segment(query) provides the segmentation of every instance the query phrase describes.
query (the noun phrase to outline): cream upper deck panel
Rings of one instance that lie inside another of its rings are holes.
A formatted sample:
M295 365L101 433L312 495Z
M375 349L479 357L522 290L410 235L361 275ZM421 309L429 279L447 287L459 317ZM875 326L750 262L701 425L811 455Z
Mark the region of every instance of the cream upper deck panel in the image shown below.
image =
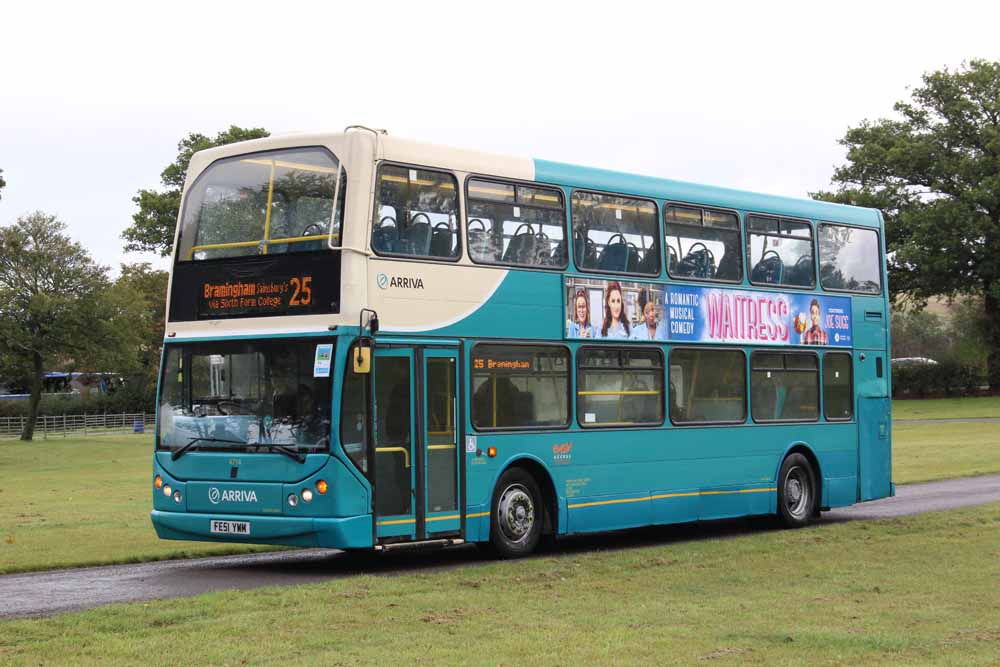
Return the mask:
M452 171L462 184L467 174L485 174L503 178L530 181L534 178L534 160L435 145L355 129L347 133L294 133L237 143L198 152L192 157L184 186L185 195L200 175L216 160L255 152L320 145L334 153L342 162L347 174L342 246L341 306L339 314L286 316L176 322L167 322L167 335L172 339L319 332L335 325L357 325L362 307L377 310L384 331L426 331L460 320L483 304L501 283L507 271L501 268L474 266L465 255L456 263L435 263L418 260L379 258L371 251L370 238L375 190L375 165L379 160ZM422 280L424 288L417 293L378 288L378 274ZM462 246L466 247L464 225L458 224ZM464 201L460 198L460 220L464 220ZM179 224L173 241L177 249L180 231Z

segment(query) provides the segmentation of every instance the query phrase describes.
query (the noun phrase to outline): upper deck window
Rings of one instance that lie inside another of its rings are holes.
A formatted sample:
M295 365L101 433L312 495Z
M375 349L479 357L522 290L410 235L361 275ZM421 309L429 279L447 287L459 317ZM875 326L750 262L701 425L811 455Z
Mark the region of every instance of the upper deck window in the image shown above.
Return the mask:
M820 279L824 289L850 291L877 294L881 292L879 239L876 230L829 224L824 223L819 226Z
M668 206L664 213L667 247L667 270L669 275L674 278L739 282L742 278L742 259L740 248L739 220L735 213L685 206Z
M474 262L481 263L548 268L565 268L567 261L565 230L566 217L562 193L559 189L480 179L471 179L468 184L468 213L467 234L470 257Z
M659 236L656 205L651 201L604 194L577 191L572 194L572 207L575 262L578 269L620 273L656 275L660 272Z
M458 191L455 177L449 173L389 164L383 164L379 169L372 237L372 249L379 254L441 259L454 261L458 259L460 252L457 218L458 214Z
M342 172L338 206L334 207L338 161L327 149L311 147L254 153L215 161L200 175L186 196L177 259L182 262L234 257L324 250L330 233L335 244L339 245L346 187L346 172Z
M751 215L747 219L747 247L750 269L750 279L753 284L781 285L797 287L813 287L815 283L815 265L811 225L807 222L767 216Z

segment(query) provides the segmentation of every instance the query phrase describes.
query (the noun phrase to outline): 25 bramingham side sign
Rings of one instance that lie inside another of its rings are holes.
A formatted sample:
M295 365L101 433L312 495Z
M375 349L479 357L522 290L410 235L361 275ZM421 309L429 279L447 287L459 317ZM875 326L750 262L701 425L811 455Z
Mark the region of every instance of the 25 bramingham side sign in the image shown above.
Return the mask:
M681 285L655 285L572 277L566 277L567 313L566 338L651 340L737 344L852 346L851 302L849 298L801 293L769 292Z

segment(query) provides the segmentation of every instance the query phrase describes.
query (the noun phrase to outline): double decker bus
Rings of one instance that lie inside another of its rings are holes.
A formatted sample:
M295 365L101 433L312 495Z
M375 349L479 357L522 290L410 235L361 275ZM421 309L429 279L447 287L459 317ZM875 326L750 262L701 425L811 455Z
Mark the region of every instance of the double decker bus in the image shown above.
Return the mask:
M198 152L191 159L175 241L158 401L153 478L153 523L160 538L380 550L402 546L488 543L503 556L527 555L543 537L753 515L776 515L787 527L803 526L823 510L892 495L888 308L883 219L878 211L424 144L355 126L342 133L272 137Z

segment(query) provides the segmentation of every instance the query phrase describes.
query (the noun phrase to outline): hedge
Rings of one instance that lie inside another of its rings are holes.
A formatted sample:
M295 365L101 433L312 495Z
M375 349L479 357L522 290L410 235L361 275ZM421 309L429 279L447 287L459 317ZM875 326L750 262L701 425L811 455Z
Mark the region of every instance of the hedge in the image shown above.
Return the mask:
M978 394L987 381L986 372L982 368L953 361L946 361L936 364L899 366L892 369L892 397L966 396Z

